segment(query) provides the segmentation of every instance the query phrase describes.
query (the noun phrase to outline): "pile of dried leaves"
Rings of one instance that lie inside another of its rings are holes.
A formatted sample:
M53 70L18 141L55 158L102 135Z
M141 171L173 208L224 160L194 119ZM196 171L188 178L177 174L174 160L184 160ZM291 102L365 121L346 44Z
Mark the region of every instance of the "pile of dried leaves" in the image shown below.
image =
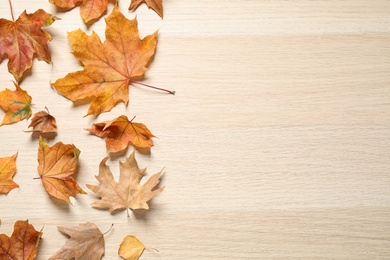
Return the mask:
M138 81L143 78L155 53L158 33L156 32L140 40L136 18L129 20L124 16L116 4L111 13L106 19L105 42L101 41L98 35L94 32L89 36L80 29L68 33L68 37L74 56L83 64L83 70L70 73L50 84L58 93L73 101L90 99L90 106L86 115L98 115L111 109L121 102L129 104L129 85L137 84L174 94L174 91L154 87ZM152 149L154 136L144 124L135 122L122 115L112 120L94 124L87 130L92 134L105 139L107 154L125 151L130 144L134 149L131 155L120 163L120 174L119 181L115 181L112 173L106 163L108 156L100 162L97 178L99 185L85 184L95 194L101 198L93 203L91 207L113 211L126 209L128 217L130 210L140 209L149 210L148 201L163 191L164 187L158 187L162 172L156 173L141 185L146 169L139 169L135 156L135 149ZM51 63L51 57L48 43L53 37L41 27L49 26L59 18L40 9L33 13L23 12L16 21L13 16L12 5L9 1L13 21L0 18L0 62L8 58L8 69L15 79L15 90L6 89L0 92L0 106L6 113L0 125L12 124L31 117L32 113L32 97L19 86L33 62L33 57ZM40 135L37 146L38 174L36 178L41 180L43 187L49 195L57 199L70 203L70 197L86 193L75 180L80 152L75 145L58 142L50 147L47 136L54 136L57 132L56 118L47 110L35 113L26 132L34 132ZM69 236L69 240L49 259L101 259L104 254L104 235L94 223L87 222L76 226L59 226L57 230ZM37 230L27 221L15 221L13 234L9 237L0 233L0 259L35 259L43 232ZM107 9L108 0L97 1L87 0L50 0L49 2L67 11L79 6L82 19L86 23L97 22ZM16 164L17 154L12 156L0 158L0 194L7 194L12 190L20 186L12 180L17 170ZM134 236L128 235L123 240L117 253L124 259L138 259L146 247ZM163 14L162 0L132 0L129 9L133 11L144 2L162 18Z

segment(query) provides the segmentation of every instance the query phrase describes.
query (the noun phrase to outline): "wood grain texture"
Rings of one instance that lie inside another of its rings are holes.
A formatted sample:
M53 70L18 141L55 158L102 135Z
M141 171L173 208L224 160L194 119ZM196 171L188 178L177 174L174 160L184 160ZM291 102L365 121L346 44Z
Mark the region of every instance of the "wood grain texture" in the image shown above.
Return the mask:
M143 5L135 13L127 13L129 1L120 1L119 6L128 18L138 17L141 35L147 35L159 29L160 36L157 53L144 82L177 91L176 97L131 85L129 106L120 105L97 118L85 117L88 105L74 105L51 89L49 83L81 67L72 55L65 32L80 28L90 33L93 29L103 38L105 25L102 19L88 28L82 23L78 8L66 13L60 13L46 1L31 0L22 4L14 0L14 12L17 17L25 8L29 13L40 7L62 18L47 29L54 37L50 45L54 64L35 61L31 74L20 84L33 98L35 113L47 106L57 119L59 134L52 142L74 143L81 151L78 181L81 185L97 183L94 177L98 172L98 164L106 156L104 141L87 133L84 129L93 123L111 119L124 114L146 124L158 138L150 155L136 154L140 167L148 167L148 177L165 166L163 182L167 189L152 201L150 212L134 212L129 219L124 211L112 214L89 207L96 197L91 194L77 197L73 207L49 198L37 179L37 140L22 131L27 129L28 121L0 128L0 156L9 156L18 151L16 181L21 187L0 198L2 226L0 232L10 234L14 221L27 219L38 229L45 227L38 259L48 259L67 239L57 231L57 225L75 225L88 221L95 222L104 233L114 223L114 229L106 235L106 253L104 259L119 259L117 252L120 243L127 234L134 234L148 246L157 248L161 253L146 250L141 259L388 259L390 255L390 44L390 2L385 0L269 1L248 0L244 1L164 0L164 21ZM0 89L13 88L12 79L4 60L0 65ZM123 161L123 156L110 159L107 163L118 178L118 161ZM11 20L7 0L0 3L0 16Z

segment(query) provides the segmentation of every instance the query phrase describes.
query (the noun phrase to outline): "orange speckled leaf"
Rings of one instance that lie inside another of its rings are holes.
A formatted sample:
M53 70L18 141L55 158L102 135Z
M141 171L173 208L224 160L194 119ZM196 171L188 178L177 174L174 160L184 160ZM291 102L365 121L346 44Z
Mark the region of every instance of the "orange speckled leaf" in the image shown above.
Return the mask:
M129 85L135 79L142 77L147 70L147 66L155 52L157 41L157 32L140 40L138 32L137 23L137 19L128 20L120 11L116 5L111 14L105 19L106 23L106 39L103 44L94 31L91 36L87 36L81 29L68 33L68 37L71 45L74 51L73 54L84 66L84 70L71 73L51 84L55 89L64 96L73 101L82 100L91 100L91 104L88 111L87 115L97 115L103 112L110 111L118 102L124 102L127 106L129 97L128 91Z
M84 22L87 23L92 20L95 20L101 17L107 9L108 4L108 0L97 0L99 1L93 0L49 0L49 2L57 6L66 10L69 10L75 7L77 4L81 3L80 10L80 14Z
M78 194L86 194L71 175L75 174L77 171L78 157L81 151L72 144L63 144L62 142L58 142L51 147L41 138L39 142L38 157L38 171L43 185L47 192L52 196L70 203L70 196L74 197Z
M12 260L16 259L21 260L32 260L36 257L40 239L43 234L42 232L36 231L34 227L26 221L16 221L14 225L14 230L11 238L4 234L0 234L0 259L5 260Z
M101 199L92 203L91 205L96 208L103 209L109 209L110 212L120 209L149 209L147 202L163 191L165 187L155 188L159 184L162 172L155 173L145 182L141 186L140 182L145 175L146 169L140 169L135 158L135 151L126 159L125 163L120 162L120 175L118 184L115 180L109 168L106 164L108 157L102 160L99 166L99 175L95 178L100 182L100 186L96 186L87 184L86 186L92 191L101 197Z
M45 111L40 111L34 115L29 126L27 127L32 128L31 130L27 130L26 132L30 132L51 133L56 133L57 131L56 119L51 115Z
M52 15L47 13L41 9L32 14L27 14L25 10L16 21L11 21L4 19L0 19L0 63L5 59L6 55L9 59L8 68L18 82L22 77L24 72L32 66L32 61L35 54L39 60L43 60L47 62L51 62L51 58L47 44L52 38L48 32L42 30L41 27L48 26L52 24L57 18Z
M24 119L28 119L31 115L32 111L31 110L31 103L32 99L27 92L22 89L15 83L16 90L12 91L8 89L0 92L0 106L6 113L0 125L16 123Z
M123 115L113 120L94 124L93 124L91 128L87 129L90 133L100 137L106 137L106 146L107 152L113 153L121 151L127 148L129 144L130 144L137 148L146 148L150 149L153 145L153 140L150 138L155 137L150 131L144 124L130 121L128 119L125 115Z
M6 194L13 189L19 187L19 185L12 180L13 177L16 172L16 160L17 154L14 155L10 157L6 157L0 158L0 193L2 194Z
M163 18L163 7L162 0L132 0L130 5L129 10L133 11L138 8L139 5L143 3L145 3L148 7L152 9L162 18Z

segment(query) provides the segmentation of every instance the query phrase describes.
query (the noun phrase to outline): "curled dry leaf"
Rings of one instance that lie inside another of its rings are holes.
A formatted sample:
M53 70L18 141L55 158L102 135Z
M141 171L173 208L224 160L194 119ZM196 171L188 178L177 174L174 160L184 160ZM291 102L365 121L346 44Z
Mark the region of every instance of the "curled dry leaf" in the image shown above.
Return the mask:
M101 113L109 111L119 102L124 102L127 106L129 98L129 85L136 79L144 76L148 65L155 52L157 41L157 32L148 36L141 40L139 36L136 19L128 20L120 11L116 5L111 14L105 19L106 23L106 40L102 43L97 34L93 32L91 36L87 36L81 29L68 33L68 37L75 57L83 64L84 70L71 73L51 84L60 94L73 101L82 100L92 100L87 115L97 115Z
M145 247L143 243L137 239L138 238L132 235L127 235L124 239L120 245L118 252L119 256L126 260L137 260L141 256L144 251Z
M0 234L0 259L5 260L11 260L15 259L22 260L34 260L37 254L37 249L39 245L40 239L43 234L42 232L36 231L34 227L26 221L16 221L14 225L14 230L11 238L4 234Z
M107 9L108 4L108 0L101 0L97 1L91 0L49 0L49 2L57 6L66 10L69 10L73 8L77 5L81 3L80 8L80 14L84 22L87 23L92 20L98 19L98 18L102 16Z
M40 111L34 115L29 126L28 127L33 129L27 130L26 131L26 132L30 132L51 133L56 133L57 131L56 119L46 111Z
M22 78L24 72L32 66L32 62L34 55L40 60L51 62L51 58L47 44L52 38L48 32L42 30L41 27L50 26L57 18L41 9L32 14L27 14L25 10L16 21L11 21L4 19L0 19L0 62L2 62L6 56L9 60L8 65L8 69L13 75L17 82Z
M100 260L104 254L104 237L98 227L94 223L86 222L88 223L81 224L77 226L73 226L69 227L65 226L58 227L59 231L69 236L70 238L54 255L49 258L49 260L67 259L84 260Z
M31 107L31 103L32 99L25 90L21 89L15 82L16 91L12 91L8 89L0 92L0 106L6 113L0 125L16 123L24 119L28 119L31 115L32 111Z
M8 194L12 189L17 188L20 186L12 180L13 177L16 172L16 160L17 154L14 155L10 157L6 157L0 158L0 194Z
M113 153L121 151L127 148L129 144L130 144L137 148L146 148L150 149L153 145L153 140L150 138L155 137L145 125L141 123L132 122L132 120L128 121L130 120L124 115L114 119L114 120L93 124L91 128L87 129L90 133L95 135L99 137L105 137L106 146L107 152Z
M80 153L80 150L72 144L64 144L60 141L51 147L40 137L38 153L38 172L43 185L46 191L52 196L56 198L70 203L70 196L74 197L78 194L86 194L71 175L75 174L77 171L78 158Z
M100 182L100 186L96 186L87 184L87 187L92 191L101 197L101 199L92 203L91 206L101 209L109 209L110 212L120 209L149 209L147 202L148 201L163 191L164 187L154 189L160 181L161 171L153 175L142 185L140 183L145 174L146 169L139 169L138 165L135 159L135 153L133 152L126 160L124 163L120 162L120 175L118 184L114 179L109 167L106 165L107 157L101 161L99 168L99 175L95 178Z
M162 18L163 18L163 7L162 0L132 0L129 9L131 11L133 11L138 8L138 6L142 4L142 3L146 3L147 6L152 9Z

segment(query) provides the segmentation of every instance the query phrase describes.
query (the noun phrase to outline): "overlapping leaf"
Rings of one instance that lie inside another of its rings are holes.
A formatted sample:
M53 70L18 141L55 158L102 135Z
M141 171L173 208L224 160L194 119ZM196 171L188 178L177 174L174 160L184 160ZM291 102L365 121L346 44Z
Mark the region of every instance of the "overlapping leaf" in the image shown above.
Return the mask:
M16 123L24 119L28 119L31 115L32 111L31 110L31 103L32 99L25 90L21 89L15 82L14 84L17 90L12 91L8 89L0 92L0 106L6 113L0 125Z
M128 20L120 11L116 5L111 14L105 19L106 23L106 39L103 44L94 31L91 36L87 36L82 30L71 31L68 35L74 56L83 64L84 70L71 73L51 84L55 89L64 96L73 101L90 99L91 103L87 115L97 115L103 112L110 111L117 103L121 102L128 103L129 96L128 89L133 80L144 76L147 70L147 66L155 52L157 41L157 32L148 36L141 40L139 37L136 19Z
M105 137L106 146L107 152L113 153L121 151L127 148L130 143L137 148L145 148L149 149L153 146L153 142L152 137L155 137L150 131L144 124L130 121L129 122L128 118L124 115L114 119L114 120L93 124L91 128L87 129L90 133L100 137Z
M106 164L108 157L102 160L99 167L99 175L95 178L100 182L100 186L91 185L87 184L87 187L92 191L101 197L101 199L92 203L92 206L101 209L109 209L110 212L120 209L149 209L147 202L154 197L163 191L164 187L162 187L155 189L160 180L162 173L159 172L153 175L142 185L140 183L145 174L146 169L139 169L138 165L135 159L135 153L133 152L126 160L124 163L120 162L120 173L119 182L115 181L109 168Z
M138 8L138 6L144 3L150 8L154 10L162 19L163 17L163 7L162 0L132 0L130 5L129 10L133 11Z
M60 141L51 147L41 138L39 142L38 157L38 170L43 186L50 195L61 200L63 200L70 203L69 196L76 197L77 194L86 194L71 175L75 174L77 170L78 159L80 152L73 144L64 144Z
M22 77L24 72L32 66L32 62L34 55L40 60L51 62L51 58L47 44L52 38L48 32L42 30L41 27L48 26L52 24L57 18L52 15L47 13L41 9L32 14L27 14L25 10L16 21L11 21L4 19L0 19L0 63L7 57L9 58L8 68L18 82Z
M54 255L49 258L49 260L67 259L84 260L100 260L104 254L104 239L103 235L97 226L93 223L87 222L88 223L81 224L77 226L73 226L69 227L65 226L58 227L59 231L69 236L70 238Z
M10 157L6 157L0 158L0 194L6 194L13 189L19 187L19 185L13 181L13 177L16 172L16 160L17 154L14 155Z
M84 22L87 23L92 20L94 20L100 18L104 13L107 9L108 4L108 0L98 0L100 1L92 0L49 0L49 2L56 5L57 6L66 10L69 10L73 8L77 5L81 3L80 8L80 14Z
M37 249L39 245L40 239L43 234L42 232L36 231L34 227L26 221L17 221L14 225L14 230L11 238L4 234L0 234L0 259L5 260L34 260L37 254Z

